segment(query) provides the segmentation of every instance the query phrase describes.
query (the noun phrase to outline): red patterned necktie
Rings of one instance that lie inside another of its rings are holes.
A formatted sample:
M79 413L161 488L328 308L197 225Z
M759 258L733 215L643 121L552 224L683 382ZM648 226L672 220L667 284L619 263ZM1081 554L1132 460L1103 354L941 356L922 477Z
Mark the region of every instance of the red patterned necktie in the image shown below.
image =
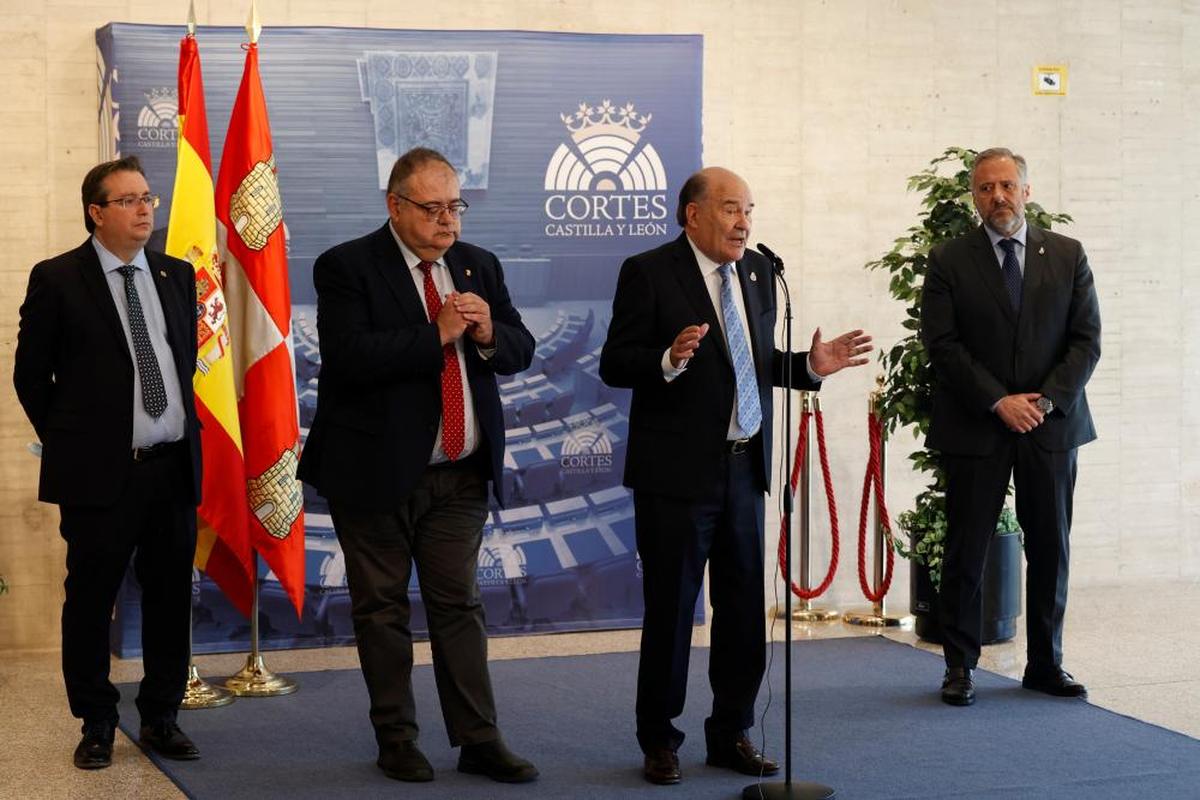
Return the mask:
M465 434L464 417L464 398L461 373L458 361L455 344L451 342L443 345L443 369L441 375L442 413L442 449L450 461L456 460L463 451ZM442 307L442 301L431 274L433 262L421 261L418 266L424 276L424 295L430 321L435 321Z

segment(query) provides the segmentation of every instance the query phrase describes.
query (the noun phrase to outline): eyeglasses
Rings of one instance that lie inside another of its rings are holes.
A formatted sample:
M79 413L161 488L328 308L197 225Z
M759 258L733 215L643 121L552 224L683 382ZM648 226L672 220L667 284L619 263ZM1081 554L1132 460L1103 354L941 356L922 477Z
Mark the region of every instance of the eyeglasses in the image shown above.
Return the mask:
M453 218L460 218L469 207L468 203L460 199L447 203L438 203L434 202L420 203L400 194L392 193L396 197L406 201L423 210L430 221L437 220L443 212L447 212Z
M159 207L160 199L159 195L148 194L140 196L126 196L95 203L93 205L102 206L113 204L118 205L122 208L127 210L140 204L153 209Z

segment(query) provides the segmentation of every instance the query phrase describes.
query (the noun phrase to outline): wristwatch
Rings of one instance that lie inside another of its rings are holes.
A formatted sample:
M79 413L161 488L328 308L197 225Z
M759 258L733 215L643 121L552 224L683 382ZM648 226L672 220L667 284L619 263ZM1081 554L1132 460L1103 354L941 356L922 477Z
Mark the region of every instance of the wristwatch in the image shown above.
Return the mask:
M1053 411L1055 407L1052 401L1047 397L1043 396L1036 399L1036 405L1040 411L1042 411L1043 415L1048 415Z

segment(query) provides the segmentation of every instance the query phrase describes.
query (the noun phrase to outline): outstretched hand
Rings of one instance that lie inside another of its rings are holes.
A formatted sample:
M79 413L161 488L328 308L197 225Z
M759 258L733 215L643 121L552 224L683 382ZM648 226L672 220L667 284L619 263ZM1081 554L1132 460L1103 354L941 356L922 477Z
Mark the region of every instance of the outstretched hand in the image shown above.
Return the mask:
M833 374L847 367L860 366L868 363L868 358L864 355L872 350L872 337L859 329L847 332L829 341L822 340L820 327L814 332L809 353L810 365L814 373L823 378Z

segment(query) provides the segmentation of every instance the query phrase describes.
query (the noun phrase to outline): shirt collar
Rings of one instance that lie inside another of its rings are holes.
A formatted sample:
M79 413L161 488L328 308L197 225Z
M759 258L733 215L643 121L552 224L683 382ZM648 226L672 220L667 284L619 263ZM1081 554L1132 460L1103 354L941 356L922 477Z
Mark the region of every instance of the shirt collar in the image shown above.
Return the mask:
M132 260L128 262L123 261L109 250L93 234L91 241L98 255L103 272L107 274L115 271L127 263L131 264L137 269L148 272L149 267L144 248L139 249Z
M999 242L1007 238L1017 241L1021 246L1022 250L1025 248L1028 225L1024 220L1019 230L1011 236L1005 236L995 231L985 223L983 227L987 234L991 243L994 248L999 247Z
M417 269L423 259L419 257L406 246L395 230L389 218L388 225L388 229L399 248L406 265L411 270ZM432 262L436 265L445 266L444 257L437 259Z
M690 236L685 234L687 241L693 252L702 275L706 278L718 270L724 265L714 261L704 254L695 243Z

